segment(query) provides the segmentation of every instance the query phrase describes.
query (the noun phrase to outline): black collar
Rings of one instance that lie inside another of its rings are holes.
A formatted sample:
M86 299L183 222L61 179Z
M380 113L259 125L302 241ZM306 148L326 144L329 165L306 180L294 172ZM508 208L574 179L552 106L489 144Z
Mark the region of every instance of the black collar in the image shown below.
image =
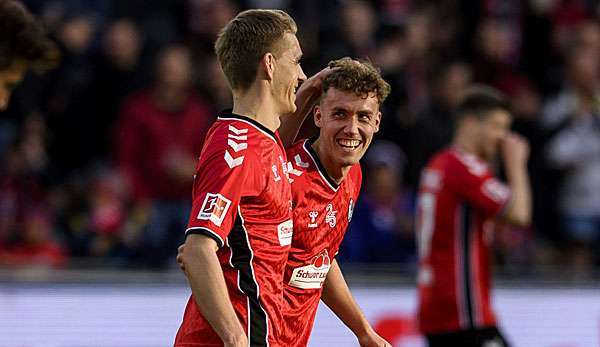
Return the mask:
M321 175L331 187L335 190L339 189L339 184L333 179L330 176L326 170L315 150L313 149L312 144L316 141L317 137L316 136L310 138L305 141L304 146L305 149L309 154L311 156Z
M277 142L277 138L274 132L265 126L254 119L245 116L232 113L232 109L227 109L222 111L218 115L218 119L233 119L240 120L244 122L248 123L264 133L270 137Z

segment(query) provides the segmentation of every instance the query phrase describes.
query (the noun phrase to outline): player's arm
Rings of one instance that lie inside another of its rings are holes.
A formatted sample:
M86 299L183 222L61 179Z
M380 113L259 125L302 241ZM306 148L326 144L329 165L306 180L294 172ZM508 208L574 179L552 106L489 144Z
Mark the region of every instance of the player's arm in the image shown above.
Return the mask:
M279 130L280 136L285 147L288 147L293 144L303 123L312 110L314 106L319 99L322 93L321 84L324 78L330 73L331 69L327 67L306 80L300 87L296 93L296 112L281 117L281 124Z
M336 260L334 260L328 273L324 283L321 299L355 335L362 347L380 346L391 347L391 345L377 334L373 329L365 317L360 308L354 299L339 267Z
M222 340L226 346L248 346L246 335L236 315L229 297L222 270L216 254L218 247L216 240L202 234L191 234L186 237L185 245L186 251L181 253L181 260L196 302L202 314Z
M504 141L502 147L502 153L504 161L505 171L511 192L511 199L501 218L511 224L519 226L526 226L530 224L531 220L531 210L532 208L530 184L527 169L527 161L529 153L529 148L527 142L520 136L510 133Z

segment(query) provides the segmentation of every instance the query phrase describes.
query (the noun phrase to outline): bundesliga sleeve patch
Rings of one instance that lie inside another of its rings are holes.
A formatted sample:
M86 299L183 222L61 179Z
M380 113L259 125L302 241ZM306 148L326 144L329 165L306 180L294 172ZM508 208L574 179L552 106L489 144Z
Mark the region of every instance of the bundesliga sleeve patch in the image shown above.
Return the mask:
M231 201L220 194L207 193L199 213L196 219L203 220L208 220L220 227L231 204Z

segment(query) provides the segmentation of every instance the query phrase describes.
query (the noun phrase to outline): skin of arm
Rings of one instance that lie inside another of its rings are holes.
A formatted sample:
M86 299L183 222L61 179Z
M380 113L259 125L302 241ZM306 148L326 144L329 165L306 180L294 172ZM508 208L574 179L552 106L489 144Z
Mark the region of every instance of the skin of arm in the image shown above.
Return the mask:
M503 146L503 152L505 167L508 183L512 193L512 198L509 206L503 218L506 222L514 225L523 227L529 225L531 221L531 211L532 207L530 183L527 171L527 160L529 152L529 148L525 140L519 136L511 133L505 140Z
M198 308L227 347L248 346L247 338L230 301L222 270L216 254L218 247L215 241L204 235L192 234L187 237L185 243L186 251L181 254L182 267L187 277Z
M286 115L281 117L281 124L279 128L279 133L285 147L288 147L294 143L299 131L307 117L312 111L314 106L318 101L322 94L321 84L323 80L333 69L325 68L302 83L296 94L296 111L292 114Z
M328 273L324 284L321 299L355 335L362 347L380 346L391 347L389 343L379 336L375 332L367 320L353 297L336 260L334 260Z

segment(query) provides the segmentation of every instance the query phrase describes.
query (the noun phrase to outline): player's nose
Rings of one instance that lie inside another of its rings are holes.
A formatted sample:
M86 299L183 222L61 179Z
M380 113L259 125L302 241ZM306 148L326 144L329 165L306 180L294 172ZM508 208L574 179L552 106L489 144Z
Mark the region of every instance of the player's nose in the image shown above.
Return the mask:
M344 128L344 132L347 134L353 135L358 134L358 118L354 116L352 117L348 117Z

